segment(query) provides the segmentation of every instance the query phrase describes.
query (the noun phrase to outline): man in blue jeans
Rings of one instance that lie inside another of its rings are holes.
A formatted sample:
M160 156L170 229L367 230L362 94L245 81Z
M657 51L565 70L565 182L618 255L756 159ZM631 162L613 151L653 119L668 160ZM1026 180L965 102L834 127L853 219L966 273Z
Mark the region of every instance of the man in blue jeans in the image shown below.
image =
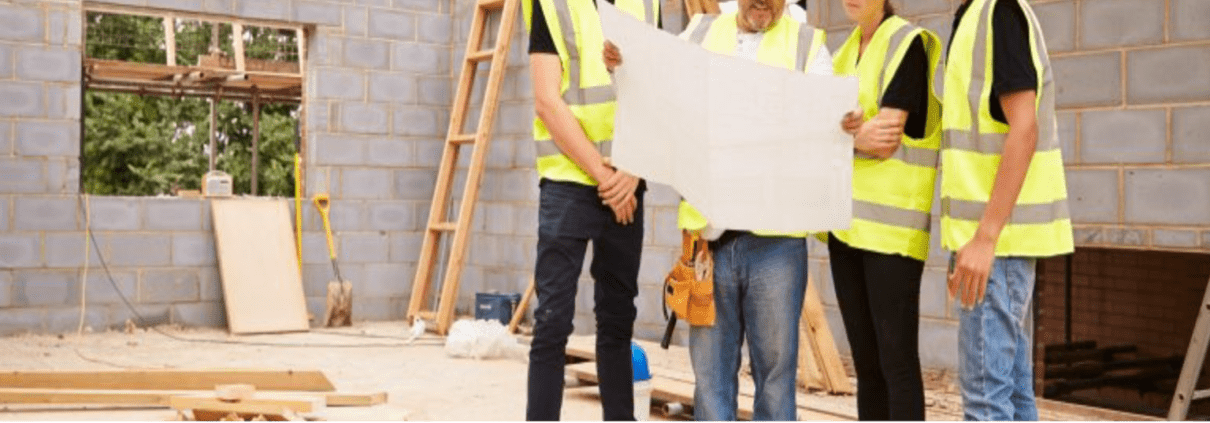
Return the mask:
M961 303L959 338L960 379L966 420L1037 420L1037 413L1033 390L1031 341L1025 323L1034 287L1036 259L1072 253L1073 243L1062 156L1056 126L1053 72L1037 18L1026 0L966 0L956 14L946 69L942 123L945 133L942 154L942 238L945 249L955 252L948 282L950 295Z
M730 230L709 226L706 218L686 202L681 202L678 224L681 229L700 233L703 239L709 240L714 262L713 270L715 319L712 326L690 326L690 354L695 377L694 410L696 420L724 421L737 420L738 373L741 362L741 347L747 340L755 389L753 420L796 420L798 327L806 285L807 258L806 233L780 234ZM831 59L824 43L825 33L782 14L785 0L738 0L738 11L717 15L696 15L681 36L710 50L796 71L832 75ZM621 52L610 44L605 51L606 63L611 69L622 64Z

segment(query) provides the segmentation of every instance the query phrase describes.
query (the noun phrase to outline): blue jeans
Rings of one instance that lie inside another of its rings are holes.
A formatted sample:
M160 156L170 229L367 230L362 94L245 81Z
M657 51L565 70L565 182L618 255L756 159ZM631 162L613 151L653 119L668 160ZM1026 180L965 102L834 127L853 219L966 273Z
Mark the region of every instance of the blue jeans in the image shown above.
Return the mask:
M714 250L714 298L716 309L716 320L713 326L691 327L690 340L690 354L696 381L694 396L696 420L733 421L737 419L738 373L741 362L741 346L746 337L749 348L751 367L756 389L753 420L796 420L796 380L799 322L806 284L807 256L806 242L803 238L761 237L750 234L729 232L717 243L711 243Z
M993 263L984 301L970 310L963 309L960 313L959 352L960 380L966 420L1029 421L1038 419L1033 386L1031 337L1025 325L1035 283L1036 260L1032 258L997 257Z

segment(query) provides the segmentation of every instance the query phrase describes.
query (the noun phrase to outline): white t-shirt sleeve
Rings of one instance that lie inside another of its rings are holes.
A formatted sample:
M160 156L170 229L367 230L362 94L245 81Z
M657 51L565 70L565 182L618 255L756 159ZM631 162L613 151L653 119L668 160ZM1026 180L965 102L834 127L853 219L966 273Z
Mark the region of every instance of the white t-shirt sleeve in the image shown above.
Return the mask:
M815 75L832 76L834 75L833 66L833 61L829 51L826 45L821 45L815 56L815 60L808 69L808 73Z

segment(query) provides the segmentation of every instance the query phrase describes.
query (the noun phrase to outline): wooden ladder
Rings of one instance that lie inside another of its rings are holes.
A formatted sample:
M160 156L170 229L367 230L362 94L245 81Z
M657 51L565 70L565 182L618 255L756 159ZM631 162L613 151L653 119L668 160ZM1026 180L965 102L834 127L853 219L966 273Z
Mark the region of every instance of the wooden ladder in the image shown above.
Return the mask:
M450 124L439 170L407 314L409 322L416 318L436 322L428 328L439 334L445 334L453 321L461 271L466 255L470 227L498 105L498 97L507 65L511 38L520 0L476 0L475 10L450 118ZM477 129L469 133L462 133L468 110L477 67L481 62L490 62ZM451 220L446 220L460 149L464 146L472 147L472 152L458 212ZM429 307L428 298L438 258L441 235L452 235L444 277L435 311ZM494 47L486 49L481 48L489 25L489 13L500 11L499 25Z
M1210 389L1200 390L1195 390L1197 382L1200 377L1207 350L1210 345L1210 281L1208 281L1203 300L1199 308L1199 313L1187 352L1179 379L1169 411L1168 420L1185 420L1192 401L1206 398L1210 398Z

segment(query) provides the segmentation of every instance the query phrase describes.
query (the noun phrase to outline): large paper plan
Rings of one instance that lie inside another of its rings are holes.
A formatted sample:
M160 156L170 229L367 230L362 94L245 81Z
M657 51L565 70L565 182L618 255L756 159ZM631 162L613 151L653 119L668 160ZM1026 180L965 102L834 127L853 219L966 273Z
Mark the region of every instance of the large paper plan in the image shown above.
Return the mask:
M720 55L652 27L616 9L607 2L599 1L598 6L605 37L620 48L625 62L614 71L617 106L612 153L613 165L649 180L670 185L719 228L784 232L819 231L848 228L852 210L851 185L853 148L852 137L841 130L840 121L845 112L857 107L858 79L815 75L769 66L743 58Z

